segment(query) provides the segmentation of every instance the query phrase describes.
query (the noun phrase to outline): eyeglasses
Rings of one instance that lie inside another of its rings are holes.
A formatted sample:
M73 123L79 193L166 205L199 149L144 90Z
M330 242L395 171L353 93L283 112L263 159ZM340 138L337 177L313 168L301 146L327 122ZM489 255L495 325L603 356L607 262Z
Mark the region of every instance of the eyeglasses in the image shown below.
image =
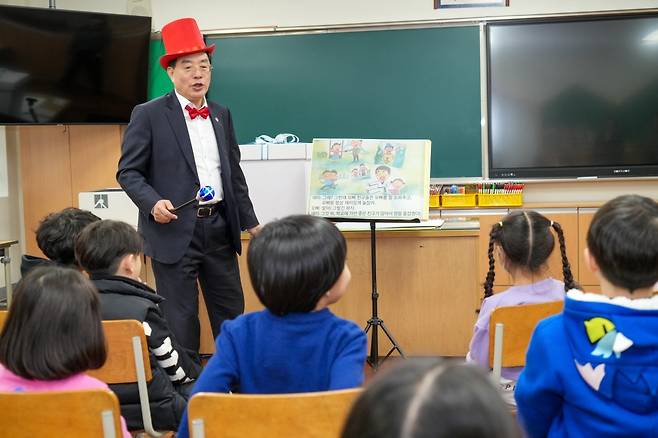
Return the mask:
M205 64L194 66L196 65L186 64L181 67L182 70L184 74L189 75L196 73L197 69L202 75L208 74L210 73L213 67L209 64Z

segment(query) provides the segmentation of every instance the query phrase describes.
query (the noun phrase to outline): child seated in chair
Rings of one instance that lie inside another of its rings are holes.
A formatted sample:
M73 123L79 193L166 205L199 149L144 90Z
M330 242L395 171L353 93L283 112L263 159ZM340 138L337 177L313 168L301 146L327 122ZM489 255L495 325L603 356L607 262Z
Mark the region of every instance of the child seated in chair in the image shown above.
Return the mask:
M559 224L534 211L514 211L506 216L502 221L493 225L490 234L488 255L490 268L484 286L484 298L474 330L467 359L489 369L489 326L491 313L498 307L531 304L562 300L565 292L575 286L566 252L563 231ZM564 283L549 277L547 263L555 244L551 229L557 233L563 266ZM493 295L493 286L495 275L495 257L495 251L504 268L511 275L513 287ZM504 396L510 405L514 405L513 394L514 385L523 367L502 368L502 386L505 391Z
M57 212L50 213L42 219L36 230L36 240L39 248L48 259L25 254L21 258L21 276L25 276L29 270L37 266L57 264L57 265L77 268L74 251L74 241L77 236L88 224L100 220L100 218L88 211L70 207Z
M455 437L500 438L520 438L520 431L502 399L484 371L472 366L436 359L417 359L404 360L377 375L355 402L345 424L341 438L451 438Z
M143 325L149 350L152 380L147 384L153 427L163 430L176 430L186 406L193 380L200 374L200 366L180 346L171 332L158 304L164 299L140 280L142 249L142 238L131 225L118 221L105 220L91 223L76 237L75 252L78 263L89 275L100 295L102 317L106 320L135 319ZM111 384L121 403L121 408L130 430L144 429L137 384Z
M110 390L105 383L84 374L87 370L101 368L105 362L107 354L99 307L99 298L94 286L79 271L54 265L35 267L19 282L0 336L0 392L25 392L72 391L98 389ZM121 418L123 437L130 438L124 419ZM67 415L64 411L58 415Z
M223 324L220 335L216 338L216 351L204 369L193 389L193 394L198 392L283 393L313 392L358 387L363 383L366 352L366 336L355 323L338 318L327 307L338 301L346 291L351 275L346 263L346 243L342 234L331 222L318 217L299 215L285 218L266 224L260 233L250 241L247 258L251 282L258 297L266 309L262 311L246 314ZM179 437L188 437L187 413L179 429Z
M585 263L600 281L600 293L587 293L576 290L567 291L563 313L544 320L536 327L527 354L526 366L518 381L515 395L520 419L530 437L590 436L595 437L656 437L658 432L658 299L653 290L658 277L658 204L650 198L626 194L609 201L595 213L587 234L587 247L584 251Z

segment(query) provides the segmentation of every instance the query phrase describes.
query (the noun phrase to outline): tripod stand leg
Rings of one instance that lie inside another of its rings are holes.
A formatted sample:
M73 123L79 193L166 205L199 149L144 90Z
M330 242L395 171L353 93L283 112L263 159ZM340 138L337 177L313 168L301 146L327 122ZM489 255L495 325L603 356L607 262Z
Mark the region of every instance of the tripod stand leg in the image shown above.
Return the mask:
M372 327L371 338L370 353L367 361L371 367L375 370L377 369L379 364L378 349L378 326L381 322L377 319L372 319L368 321L368 327Z
M380 323L381 327L388 338L390 340L393 347L391 349L388 353L386 357L390 356L391 353L395 350L397 350L402 358L406 357L400 346L389 331L382 320Z

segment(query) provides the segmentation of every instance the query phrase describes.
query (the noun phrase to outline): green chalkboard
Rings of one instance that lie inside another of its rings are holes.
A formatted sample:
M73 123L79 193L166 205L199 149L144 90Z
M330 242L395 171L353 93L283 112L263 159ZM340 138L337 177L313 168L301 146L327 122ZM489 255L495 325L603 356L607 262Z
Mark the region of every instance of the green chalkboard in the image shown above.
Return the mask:
M250 143L260 134L292 133L309 142L315 137L430 139L432 143L431 177L481 176L481 135L479 27L465 26L292 35L269 35L207 38L207 43L218 45L213 57L214 72L209 98L228 106L232 111L239 143Z

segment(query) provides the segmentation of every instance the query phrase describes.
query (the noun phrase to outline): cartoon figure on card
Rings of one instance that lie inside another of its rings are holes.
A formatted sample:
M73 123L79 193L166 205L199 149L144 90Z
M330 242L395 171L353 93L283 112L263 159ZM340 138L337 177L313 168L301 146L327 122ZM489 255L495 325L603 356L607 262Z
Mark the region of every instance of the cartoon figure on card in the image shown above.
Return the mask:
M394 146L390 144L387 144L384 146L382 160L383 163L388 165L392 164L395 158Z
M331 169L333 170L324 170L321 175L320 180L322 184L320 191L335 190L337 187L338 171Z
M366 163L360 163L359 166L358 170L360 178L361 177L367 177L370 175L370 171L368 167L364 164Z
M352 162L356 162L360 161L360 153L364 150L362 144L362 140L358 139L353 139L355 140L351 140L351 149L345 150L347 151L351 151L353 159Z
M375 170L375 180L368 184L367 191L368 194L386 194L387 191L388 181L391 171L389 167L384 165L379 165Z
M342 156L343 150L342 143L340 142L336 142L332 144L331 145L329 149L329 159L334 160L338 160L343 157Z
M402 145L399 145L395 147L395 149L394 160L392 164L393 168L394 167L400 168L403 167L406 153L406 146Z
M388 194L394 195L398 195L402 192L401 191L406 184L403 178L399 177L396 177L391 181L387 188Z

